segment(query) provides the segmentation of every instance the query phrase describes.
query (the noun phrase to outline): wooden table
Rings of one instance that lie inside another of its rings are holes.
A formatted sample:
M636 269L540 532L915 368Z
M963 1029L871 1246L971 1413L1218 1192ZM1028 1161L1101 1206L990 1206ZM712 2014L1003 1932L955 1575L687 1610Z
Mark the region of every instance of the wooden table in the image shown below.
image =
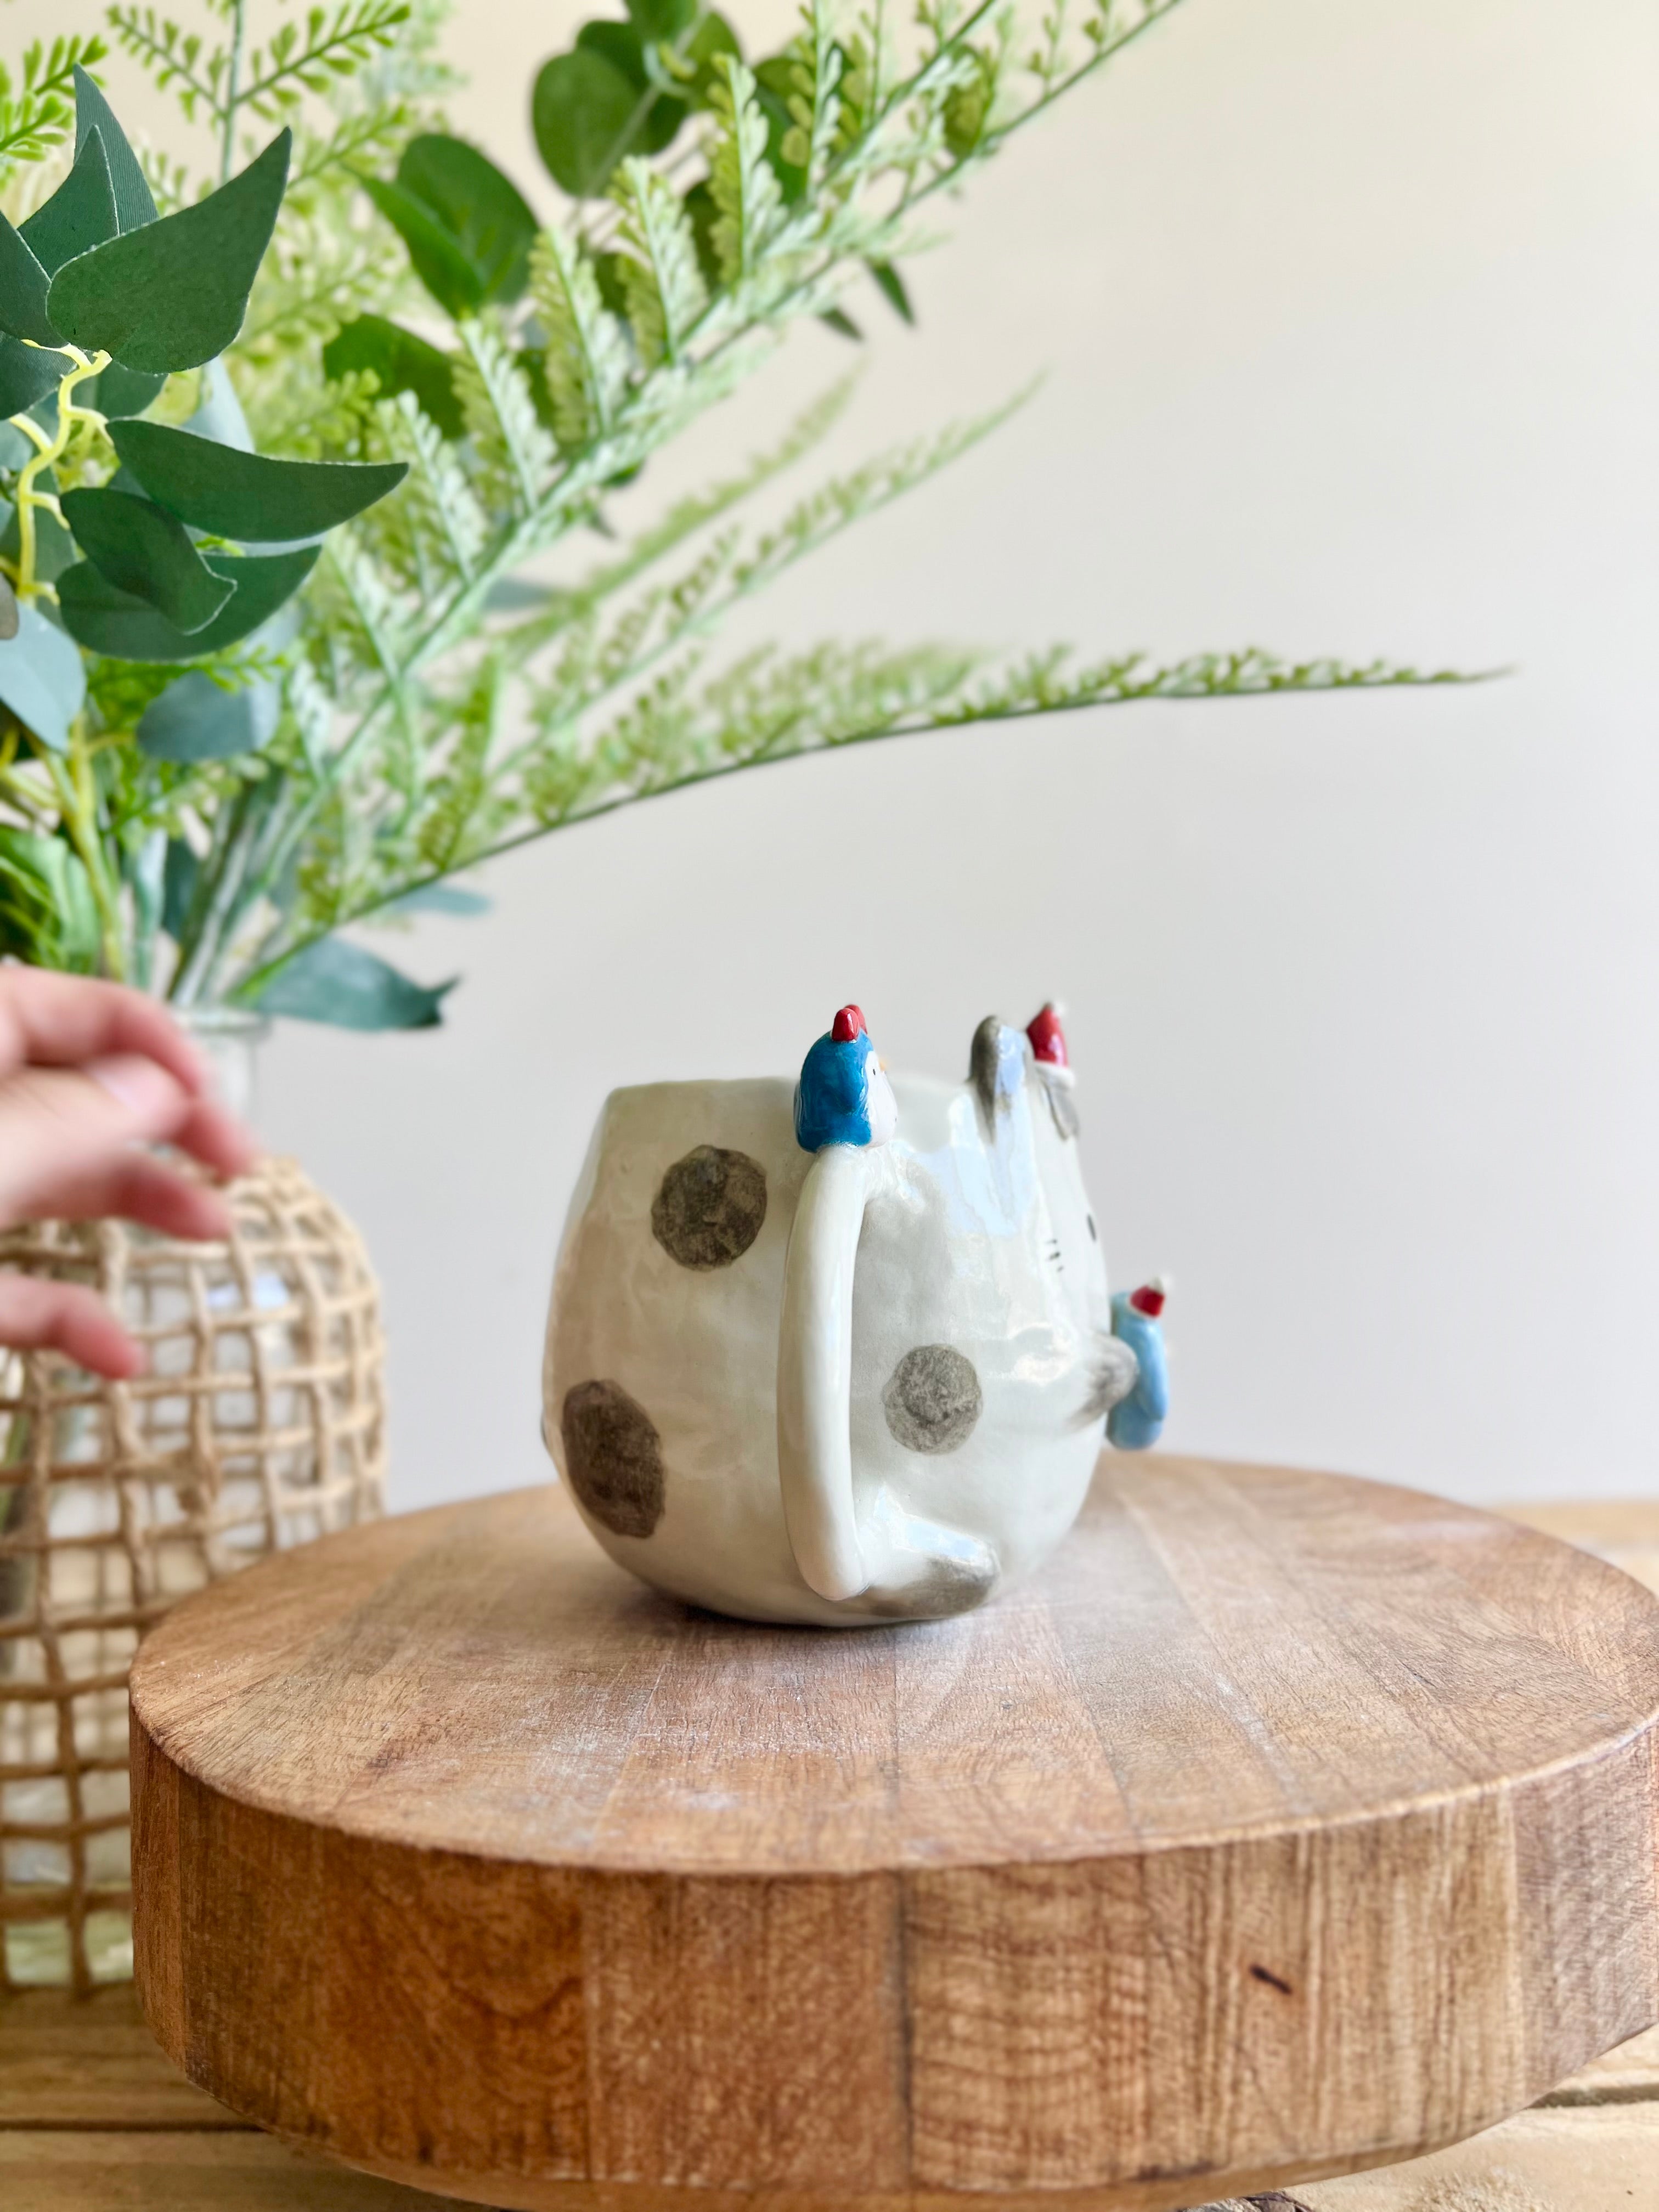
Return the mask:
M46 1992L0 2003L0 2204L9 2212L189 2212L197 2208L260 2208L260 2212L369 2212L369 2207L416 2212L451 2202L313 2160L246 2125L182 2079L149 2039L129 1989L107 1991L83 2006ZM1643 2036L1562 2084L1530 2112L1431 2159L1297 2188L1297 2197L1314 2212L1659 2212L1659 2032ZM1605 1556L1659 1589L1659 1505L1589 1505L1540 1509L1516 1516Z

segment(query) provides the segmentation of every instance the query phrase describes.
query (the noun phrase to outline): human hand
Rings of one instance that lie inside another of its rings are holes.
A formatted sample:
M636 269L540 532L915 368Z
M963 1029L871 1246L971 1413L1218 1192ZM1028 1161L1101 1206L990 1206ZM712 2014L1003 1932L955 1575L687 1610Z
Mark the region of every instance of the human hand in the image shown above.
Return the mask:
M170 1143L221 1176L243 1171L254 1156L250 1133L210 1097L207 1066L167 1012L155 1001L116 984L16 965L0 966L0 1228L39 1218L121 1216L178 1238L213 1238L230 1232L228 1209L216 1193L141 1147ZM87 1370L118 1380L139 1370L144 1356L99 1297L85 1286L0 1273L0 1345L19 1349L55 1348Z

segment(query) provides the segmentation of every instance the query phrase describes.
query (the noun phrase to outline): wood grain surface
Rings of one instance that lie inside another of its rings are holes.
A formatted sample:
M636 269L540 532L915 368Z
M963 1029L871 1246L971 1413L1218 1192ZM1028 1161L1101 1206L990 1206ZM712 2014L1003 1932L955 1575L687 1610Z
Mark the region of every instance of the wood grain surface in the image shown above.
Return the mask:
M636 2206L939 2208L989 2191L1007 2205L1185 2206L1408 2154L1486 2126L1659 2017L1654 1850L1659 1603L1616 1569L1527 1529L1412 1493L1308 1473L1121 1458L1106 1463L1079 1530L1036 1583L963 1620L845 1632L755 1628L688 1612L635 1585L595 1551L557 1492L524 1492L363 1528L228 1582L178 1610L145 1647L133 1680L138 1969L151 2024L192 2080L264 2124L381 2174L498 2206L615 2212Z

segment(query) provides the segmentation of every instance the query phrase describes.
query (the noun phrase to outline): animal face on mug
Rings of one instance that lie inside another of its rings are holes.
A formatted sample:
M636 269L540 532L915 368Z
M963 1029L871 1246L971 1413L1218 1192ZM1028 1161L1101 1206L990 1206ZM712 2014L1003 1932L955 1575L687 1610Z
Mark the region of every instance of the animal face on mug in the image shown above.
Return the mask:
M888 1075L857 1006L847 1006L808 1053L799 1079L674 1083L620 1090L606 1100L570 1209L556 1274L544 1363L544 1435L589 1528L614 1559L675 1596L742 1618L839 1626L939 1617L970 1609L1028 1572L1062 1538L1082 1506L1106 1425L1112 1442L1128 1448L1155 1442L1167 1405L1158 1285L1113 1297L1078 1155L1075 1085L1057 1012L1049 1006L1023 1031L991 1017L974 1031L964 1081Z

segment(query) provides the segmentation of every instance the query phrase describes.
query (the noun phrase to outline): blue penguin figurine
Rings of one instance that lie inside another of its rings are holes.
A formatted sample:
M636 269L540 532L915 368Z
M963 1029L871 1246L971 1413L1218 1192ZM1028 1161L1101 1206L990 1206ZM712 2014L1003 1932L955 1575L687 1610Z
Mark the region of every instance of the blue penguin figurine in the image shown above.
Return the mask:
M1129 1292L1112 1295L1112 1332L1135 1353L1139 1373L1133 1390L1111 1409L1106 1432L1111 1443L1119 1449L1146 1449L1157 1443L1169 1411L1167 1360L1160 1319L1167 1295L1164 1283L1156 1279Z
M890 1084L870 1041L862 1011L851 1003L838 1010L830 1031L817 1039L806 1055L793 1098L796 1140L804 1150L814 1153L834 1143L861 1147L889 1142L896 1131L897 1110Z

